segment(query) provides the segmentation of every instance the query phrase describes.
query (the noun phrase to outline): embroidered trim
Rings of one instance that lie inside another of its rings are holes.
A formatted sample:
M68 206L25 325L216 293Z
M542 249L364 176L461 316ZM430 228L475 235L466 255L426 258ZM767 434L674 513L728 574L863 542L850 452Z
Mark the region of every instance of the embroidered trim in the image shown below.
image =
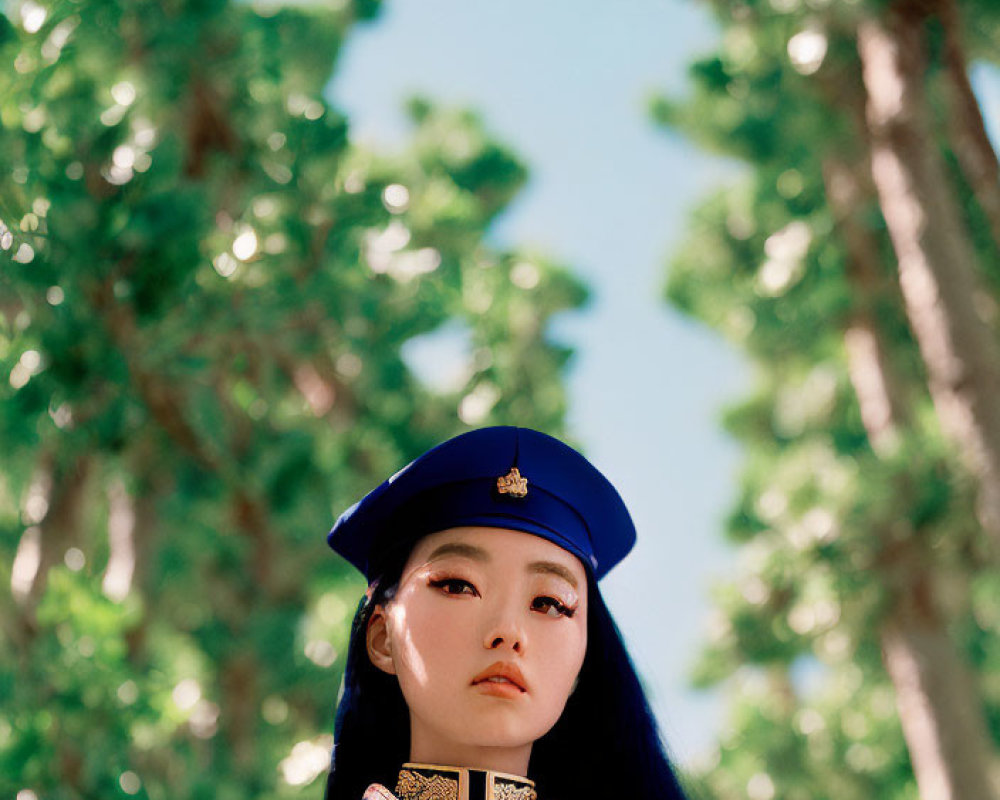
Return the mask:
M399 775L396 790L400 796L400 800L459 800L459 781L442 775L426 776L408 769L401 769Z
M493 787L493 794L494 800L537 800L537 793L532 787L524 785L519 785L501 780L494 781Z
M400 771L396 789L399 800L462 800L469 795L470 773L475 774L479 781L485 781L485 800L538 800L533 781L518 776L487 770L472 770L465 768L407 763Z

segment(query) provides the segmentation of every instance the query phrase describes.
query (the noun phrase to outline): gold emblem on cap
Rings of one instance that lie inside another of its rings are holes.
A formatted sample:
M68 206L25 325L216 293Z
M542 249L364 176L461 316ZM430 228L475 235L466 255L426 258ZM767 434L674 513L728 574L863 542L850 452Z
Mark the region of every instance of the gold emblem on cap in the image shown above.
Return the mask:
M497 478L497 490L499 494L506 494L512 497L522 498L526 496L528 491L528 482L526 478L522 477L517 467L512 467L509 473L503 476Z

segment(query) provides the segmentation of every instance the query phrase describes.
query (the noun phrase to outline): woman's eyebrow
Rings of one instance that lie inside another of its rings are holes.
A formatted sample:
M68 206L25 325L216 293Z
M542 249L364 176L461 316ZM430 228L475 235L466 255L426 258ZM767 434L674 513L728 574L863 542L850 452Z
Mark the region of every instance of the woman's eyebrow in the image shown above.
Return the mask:
M427 558L428 562L447 556L459 556L485 563L491 562L491 556L486 550L470 544L459 542L447 542L434 549ZM572 572L562 565L552 561L533 561L526 566L526 571L533 574L553 574L563 579L571 585L574 589L578 589L578 583Z
M476 546L465 543L457 542L450 542L441 545L434 549L428 557L426 561L431 561L442 556L453 555L463 556L481 562L489 562L491 559L489 553L485 550Z
M526 569L529 573L548 574L553 574L562 578L570 584L574 589L578 589L578 584L576 579L570 571L564 566L554 562L544 561L536 561L528 564Z

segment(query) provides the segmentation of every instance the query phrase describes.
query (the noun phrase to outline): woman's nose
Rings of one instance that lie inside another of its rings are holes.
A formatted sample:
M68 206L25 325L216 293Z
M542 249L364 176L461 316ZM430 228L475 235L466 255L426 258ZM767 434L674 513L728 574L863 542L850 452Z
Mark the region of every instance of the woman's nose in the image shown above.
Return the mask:
M491 650L509 649L519 654L524 654L525 636L523 628L517 622L512 611L505 611L488 627L484 641L485 648Z

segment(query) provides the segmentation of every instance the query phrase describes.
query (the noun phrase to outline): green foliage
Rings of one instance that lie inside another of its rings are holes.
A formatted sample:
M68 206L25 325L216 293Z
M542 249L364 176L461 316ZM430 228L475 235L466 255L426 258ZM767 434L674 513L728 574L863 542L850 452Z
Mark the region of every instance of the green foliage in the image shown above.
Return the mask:
M830 203L831 165L866 165L863 141L864 100L853 30L859 15L877 9L848 3L812 4L715 1L722 32L719 50L692 64L687 98L659 98L650 107L653 119L712 150L748 163L744 179L707 197L692 214L688 237L672 257L665 295L670 303L720 332L752 360L757 375L753 394L725 412L724 425L746 450L739 495L727 523L727 535L741 549L738 576L715 589L715 609L706 646L693 671L697 686L725 686L731 699L729 723L716 752L693 776L704 796L722 799L917 798L916 786L880 653L879 636L895 596L885 568L904 541L931 555L940 584L948 586L955 635L979 679L995 743L1000 693L990 677L998 670L994 583L986 567L990 557L973 512L973 487L956 454L942 435L926 388L926 377L897 293L892 252L879 208L871 195L856 197L848 212L871 248L875 272L861 278L842 223L845 210ZM849 370L848 332L863 323L875 325L908 415L898 421L892 446L876 449L869 440ZM968 221L994 287L996 254L985 220L965 187ZM972 10L976 41L996 28L996 13L982 26ZM938 71L927 80L934 102L944 107Z
M291 797L316 790L329 758L334 703L360 580L326 549L322 536L336 514L416 454L467 425L514 422L559 433L566 405L559 377L570 352L546 340L551 315L583 304L586 291L564 268L534 254L504 251L486 243L485 232L525 183L527 170L473 115L413 102L413 142L399 154L372 153L350 143L348 121L322 97L351 24L377 13L371 0L297 7L223 2L53 2L11 4L0 18L0 53L10 68L0 73L0 221L0 375L0 574L7 580L0 668L0 794L28 789L48 799L108 796L216 798ZM455 329L468 339L468 359L450 385L425 385L406 362L405 347L427 334Z

